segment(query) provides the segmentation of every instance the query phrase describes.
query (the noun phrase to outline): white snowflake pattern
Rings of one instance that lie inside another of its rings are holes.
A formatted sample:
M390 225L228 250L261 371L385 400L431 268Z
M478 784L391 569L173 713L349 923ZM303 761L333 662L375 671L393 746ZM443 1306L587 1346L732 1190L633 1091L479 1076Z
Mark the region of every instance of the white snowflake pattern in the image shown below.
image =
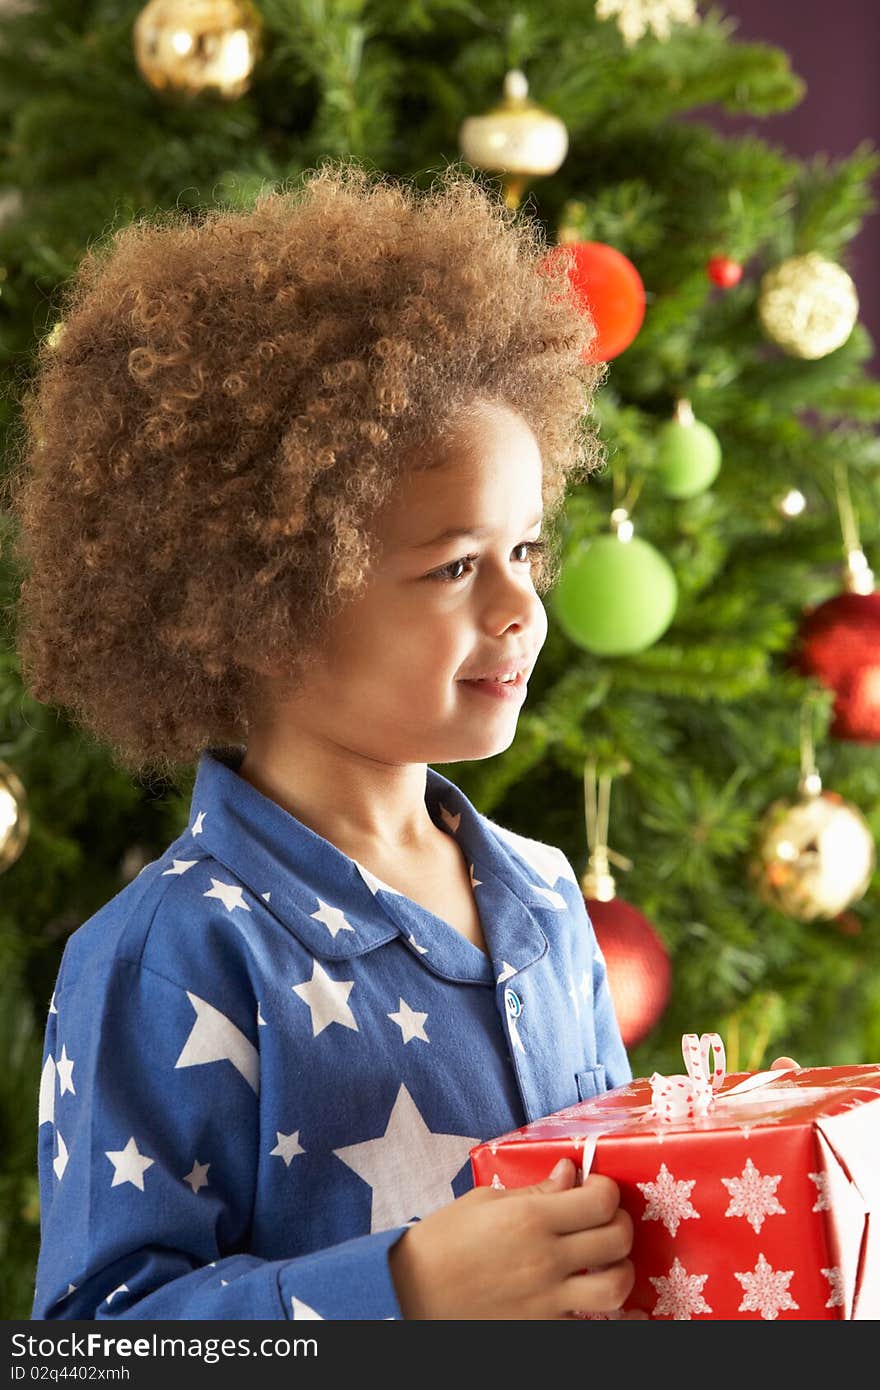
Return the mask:
M839 1306L844 1306L844 1298L842 1282L842 1270L836 1266L829 1268L824 1268L820 1271L828 1279L830 1287L829 1297L825 1305L828 1308Z
M745 1293L737 1311L759 1311L765 1320L776 1319L780 1311L786 1309L798 1310L799 1306L791 1296L787 1287L795 1271L774 1270L763 1254L759 1253L757 1264L753 1271L735 1272L735 1278L740 1281Z
M693 26L699 22L695 0L596 0L595 12L598 19L603 20L616 17L617 26L627 46L631 46L644 36L649 29L657 39L664 41L670 37L672 23L678 23Z
M645 1197L647 1204L642 1220L661 1220L672 1236L676 1235L680 1222L685 1219L699 1219L700 1214L693 1207L689 1199L696 1180L676 1180L663 1162L654 1181L636 1184Z
M713 1311L703 1297L702 1291L709 1274L689 1274L676 1256L667 1276L648 1276L658 1292L658 1298L653 1311L653 1316L670 1316L675 1320L690 1320L694 1314L709 1313Z
M828 1190L828 1175L825 1173L811 1173L807 1174L817 1187L817 1200L812 1209L813 1212L826 1210L830 1210L830 1202Z
M745 1217L757 1234L766 1218L769 1214L785 1214L785 1210L775 1194L775 1189L781 1179L781 1175L762 1175L749 1157L739 1177L721 1178L721 1182L726 1186L732 1198L724 1216L733 1217Z
M496 1171L493 1175L491 1187L497 1189L506 1190L506 1185L501 1180Z

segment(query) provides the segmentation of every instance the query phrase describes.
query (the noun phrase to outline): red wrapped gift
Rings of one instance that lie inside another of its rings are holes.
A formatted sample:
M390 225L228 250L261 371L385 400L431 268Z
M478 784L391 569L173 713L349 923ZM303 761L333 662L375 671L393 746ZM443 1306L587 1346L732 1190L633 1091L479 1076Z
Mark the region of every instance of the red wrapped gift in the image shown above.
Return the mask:
M470 1155L475 1184L511 1188L542 1181L561 1157L571 1157L585 1174L593 1171L614 1178L633 1223L634 1288L623 1310L644 1310L652 1319L880 1318L880 1064L725 1075L721 1039L687 1034L683 1042L688 1075L640 1079L474 1147Z

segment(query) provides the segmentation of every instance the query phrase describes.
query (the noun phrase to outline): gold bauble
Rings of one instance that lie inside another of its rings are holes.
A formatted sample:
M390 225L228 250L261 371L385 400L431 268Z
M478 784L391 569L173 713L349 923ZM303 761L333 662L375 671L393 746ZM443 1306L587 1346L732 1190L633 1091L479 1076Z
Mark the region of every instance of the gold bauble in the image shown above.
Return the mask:
M870 828L858 809L834 792L824 791L815 795L803 794L794 803L783 798L770 805L759 827L757 846L750 864L750 878L761 899L784 914L801 921L833 918L865 894L875 867L875 847Z
M0 873L5 872L20 856L28 839L30 824L25 788L19 778L8 764L0 760Z
M150 0L135 20L133 34L135 57L141 74L152 88L164 94L192 99L211 89L224 100L236 100L248 90L251 76L262 46L263 20L252 0Z
M528 83L521 70L513 69L506 74L501 102L484 115L465 118L459 130L460 153L476 168L503 173L508 205L515 207L529 177L550 175L559 169L568 151L568 132L563 122L528 98Z
M849 337L858 317L859 305L855 286L849 274L839 265L814 252L789 258L763 275L758 300L758 314L765 333L790 355L805 359L818 359L840 347Z

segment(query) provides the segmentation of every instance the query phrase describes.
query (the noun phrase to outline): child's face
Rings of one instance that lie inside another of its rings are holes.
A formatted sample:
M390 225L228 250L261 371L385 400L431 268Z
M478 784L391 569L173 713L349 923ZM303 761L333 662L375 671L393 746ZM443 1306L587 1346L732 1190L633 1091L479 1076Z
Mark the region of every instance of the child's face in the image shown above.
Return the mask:
M525 696L524 687L496 697L463 683L463 678L515 667L527 660L527 679L548 633L546 613L532 582L528 543L540 537L542 510L542 464L537 441L525 421L508 409L486 407L477 419L466 422L435 468L408 473L372 527L382 548L363 593L342 611L330 628L319 664L293 700L292 720L385 764L483 759L510 746ZM452 527L487 527L487 535L433 540Z

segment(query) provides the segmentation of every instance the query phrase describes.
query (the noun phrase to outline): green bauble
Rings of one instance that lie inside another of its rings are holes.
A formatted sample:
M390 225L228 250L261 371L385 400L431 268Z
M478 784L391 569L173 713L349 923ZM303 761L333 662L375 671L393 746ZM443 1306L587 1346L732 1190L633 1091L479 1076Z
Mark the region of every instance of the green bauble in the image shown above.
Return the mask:
M624 542L615 535L603 534L575 548L564 560L553 596L554 610L564 631L574 643L598 655L628 655L647 649L661 637L672 620L677 604L677 583L671 566L651 544L636 537Z
M721 448L717 437L710 427L695 418L689 423L675 419L663 425L658 433L656 472L664 492L670 497L678 499L690 498L707 490L718 474L721 462Z

